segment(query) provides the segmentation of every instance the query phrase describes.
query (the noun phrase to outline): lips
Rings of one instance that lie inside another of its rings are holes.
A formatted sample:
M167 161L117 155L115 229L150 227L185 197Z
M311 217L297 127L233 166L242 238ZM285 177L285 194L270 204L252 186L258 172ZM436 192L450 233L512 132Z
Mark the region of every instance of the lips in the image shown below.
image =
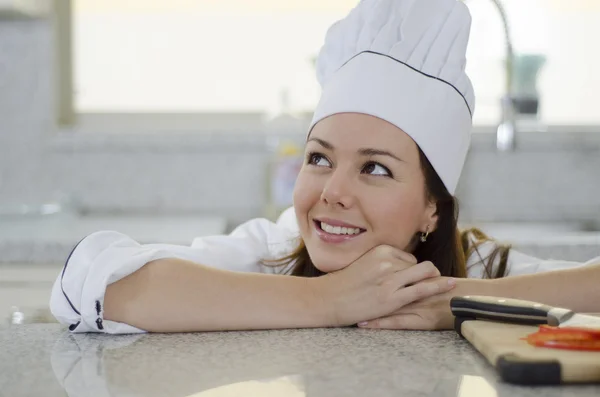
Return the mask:
M314 221L320 224L322 222L335 227L342 227L356 229L358 228L362 231L366 231L365 229L353 224L333 219L327 218L315 218Z
M322 218L318 220L316 219L313 220L314 227L317 235L322 242L330 244L338 244L342 243L359 238L363 235L366 230L362 228L353 225L349 223L327 219L334 224L328 223L325 219L327 218ZM321 223L325 223L329 225L329 227L342 228L350 229L359 231L358 233L348 234L343 234L329 233L321 227Z

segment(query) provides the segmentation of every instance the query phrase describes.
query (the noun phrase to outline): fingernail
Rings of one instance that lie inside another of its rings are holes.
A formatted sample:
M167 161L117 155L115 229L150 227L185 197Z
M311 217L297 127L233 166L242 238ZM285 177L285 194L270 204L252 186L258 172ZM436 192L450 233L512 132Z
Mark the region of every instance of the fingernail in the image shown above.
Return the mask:
M364 321L366 322L362 322L358 323L358 326L363 327L369 324L367 323L369 322Z
M448 285L452 287L456 285L456 280L454 278L450 278L448 281Z

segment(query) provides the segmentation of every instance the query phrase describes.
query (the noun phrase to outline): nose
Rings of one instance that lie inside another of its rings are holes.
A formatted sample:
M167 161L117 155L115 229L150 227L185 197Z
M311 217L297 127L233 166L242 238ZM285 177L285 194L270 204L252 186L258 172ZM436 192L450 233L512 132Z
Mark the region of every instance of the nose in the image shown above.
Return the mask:
M331 173L322 191L321 198L328 206L335 206L343 208L349 208L353 206L355 202L355 197L353 193L352 181L347 172L345 172L339 168L332 173Z

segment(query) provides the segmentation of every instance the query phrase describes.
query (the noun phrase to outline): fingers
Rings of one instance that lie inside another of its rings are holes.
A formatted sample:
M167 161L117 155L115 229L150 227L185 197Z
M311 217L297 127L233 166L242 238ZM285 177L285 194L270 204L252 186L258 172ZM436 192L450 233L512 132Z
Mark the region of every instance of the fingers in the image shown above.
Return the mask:
M395 249L394 255L398 258L402 260L411 264L416 265L417 261L416 257L411 254L404 251Z
M449 300L449 294L441 294L432 298L424 300L405 306L401 309L389 315L363 322L357 325L362 328L381 329L425 330L435 330L452 329L454 326L455 318L450 309Z
M379 266L379 269L386 278L389 274L407 269L417 264L417 260L413 255L391 246L387 245L380 245L370 251L371 258L370 258L368 266L372 268L374 266Z
M399 288L406 287L418 282L431 278L440 277L440 273L439 271L432 262L427 261L419 264L403 268L398 266L396 272L393 276L391 283L395 284Z
M392 246L386 245L381 245L374 248L376 254L380 260L386 260L390 258L394 258L399 259L410 264L417 264L417 259L411 254L399 249Z
M394 297L396 308L400 308L409 304L432 296L450 291L456 286L456 282L453 278L438 277L403 288L402 287L395 292ZM413 268L405 270L406 273Z

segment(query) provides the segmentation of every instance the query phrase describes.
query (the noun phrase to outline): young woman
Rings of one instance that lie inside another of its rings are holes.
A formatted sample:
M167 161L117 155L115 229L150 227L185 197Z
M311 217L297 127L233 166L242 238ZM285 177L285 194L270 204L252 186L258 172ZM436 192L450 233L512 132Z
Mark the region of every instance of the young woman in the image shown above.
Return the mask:
M599 310L600 257L585 264L537 260L499 245L477 230L459 231L457 227L458 206L454 194L469 146L474 102L473 88L465 72L465 55L471 20L466 6L457 0L362 0L346 17L331 27L318 59L318 75L323 91L307 136L305 161L295 186L294 205L276 224L259 218L239 226L231 235L197 238L190 247L159 244L143 245L118 232L101 231L84 238L73 250L55 284L50 302L53 314L74 332L130 333L148 331L163 332L345 326L357 324L362 327L402 329L441 329L453 326L448 302L452 296L473 294L516 297L588 311Z

